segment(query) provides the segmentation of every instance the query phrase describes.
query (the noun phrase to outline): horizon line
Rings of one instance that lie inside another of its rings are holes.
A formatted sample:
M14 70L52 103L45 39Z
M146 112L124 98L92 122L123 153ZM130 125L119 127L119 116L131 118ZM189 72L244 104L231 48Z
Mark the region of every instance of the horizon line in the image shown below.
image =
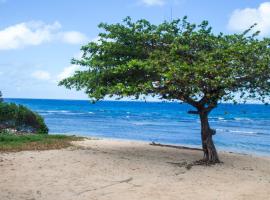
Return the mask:
M108 102L137 102L154 103L172 103L189 104L184 102L180 102L177 100L170 100L172 101L166 100L139 100L135 99L135 100L130 99L130 100L121 99L117 100L113 99L102 99L97 101L97 102L99 101ZM5 97L4 100L7 99L18 99L35 100L49 100L66 101L87 101L91 102L91 100L89 99L65 99L47 98L27 98L9 97ZM257 102L252 102L242 103L244 102L236 103L236 104L232 102L222 102L217 104L232 104L239 105L237 104L246 105L266 105L266 106L268 105L263 103Z

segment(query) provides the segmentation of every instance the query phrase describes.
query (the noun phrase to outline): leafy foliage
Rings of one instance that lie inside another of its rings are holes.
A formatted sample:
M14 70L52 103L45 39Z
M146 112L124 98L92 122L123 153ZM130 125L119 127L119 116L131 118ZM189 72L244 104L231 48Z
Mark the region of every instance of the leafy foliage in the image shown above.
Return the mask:
M84 53L81 59L73 59L72 63L86 67L85 70L77 71L75 75L61 81L60 85L79 90L83 90L94 100L102 99L107 95L111 96L116 95L120 97L129 96L151 95L170 100L175 99L191 104L199 110L212 110L220 100L226 101L234 99L235 95L240 95L243 100L251 98L258 99L264 102L270 92L270 42L269 38L257 39L258 32L252 34L253 27L241 34L225 35L221 33L217 35L213 33L206 20L197 25L188 22L186 17L169 22L165 22L159 25L154 25L144 19L134 22L128 17L123 24L110 24L102 23L98 26L105 31L100 33L98 42L91 42L81 48Z
M45 123L43 118L38 114L21 105L17 105L13 103L0 103L0 130L3 129L7 129L9 128L14 129L20 132L29 132L41 134L47 134L48 132L48 128Z
M2 93L0 90L0 103L3 102Z

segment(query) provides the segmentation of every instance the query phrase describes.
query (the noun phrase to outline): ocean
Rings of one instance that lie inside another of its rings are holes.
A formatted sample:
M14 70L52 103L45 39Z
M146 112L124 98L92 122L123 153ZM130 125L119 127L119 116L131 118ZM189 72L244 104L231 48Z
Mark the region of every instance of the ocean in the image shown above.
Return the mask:
M200 126L200 122L197 115L193 115L186 113L193 108L186 104L162 102L145 102L123 101L101 101L93 104L89 101L81 100L58 100L36 99L5 99L6 102L12 102L24 105L37 112L44 117L47 124L50 130L50 134L70 134L87 136L146 141L151 142L201 147ZM263 155L270 155L270 106L255 104L240 104L236 105L230 104L220 104L210 115L210 126L217 130L214 140L218 150L232 151L242 153L249 153Z

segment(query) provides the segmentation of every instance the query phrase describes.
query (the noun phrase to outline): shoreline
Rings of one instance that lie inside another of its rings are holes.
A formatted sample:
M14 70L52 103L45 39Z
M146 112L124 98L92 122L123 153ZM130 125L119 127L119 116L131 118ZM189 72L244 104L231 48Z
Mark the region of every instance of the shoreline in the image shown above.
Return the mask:
M136 142L148 144L155 143L159 143L163 145L167 145L176 146L187 148L197 148L202 150L200 145L192 145L180 143L171 143L151 141L143 140L132 139L118 138L109 137L95 136L83 135L73 133L69 134L63 133L48 133L51 134L69 135L72 136L83 137L89 139L111 140L113 141ZM270 153L262 153L254 151L237 151L236 149L230 148L221 148L216 144L215 143L218 153L227 153L231 154L248 155L258 157L266 158L270 158Z
M133 139L115 138L108 137L84 136L82 135L82 137L85 137L86 139L93 140L91 139L98 140L109 140L107 141L131 142L139 143L143 144L150 145L153 143L159 144L162 145L168 145L167 148L176 148L180 147L180 149L185 149L193 151L193 149L195 149L202 152L201 146L199 145L177 144L179 143L164 143L152 141L139 140ZM225 154L233 154L246 156L250 156L254 157L270 159L270 154L257 153L252 151L242 151L244 152L239 151L235 151L232 149L219 148L217 144L216 146L218 153ZM74 135L77 136L81 136L81 135Z
M87 139L72 142L73 146L65 149L38 151L24 151L13 153L0 153L0 199L7 200L33 199L84 200L92 199L105 200L129 199L136 200L168 200L191 199L210 200L215 199L224 200L231 199L240 200L267 199L270 195L270 158L254 157L256 156L220 152L220 158L224 163L211 166L197 165L188 167L189 164L202 158L202 152L195 150L155 146L142 142L105 139Z

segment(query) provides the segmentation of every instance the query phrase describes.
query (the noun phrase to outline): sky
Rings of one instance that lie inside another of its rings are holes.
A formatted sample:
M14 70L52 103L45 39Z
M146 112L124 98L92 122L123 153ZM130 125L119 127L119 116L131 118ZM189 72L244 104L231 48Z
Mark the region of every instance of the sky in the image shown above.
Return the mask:
M172 18L181 18L186 15L191 22L199 23L203 20L208 20L216 33L222 32L227 33L241 32L254 23L258 24L257 29L261 31L261 36L270 37L270 1L248 0L136 0L38 0L0 0L0 90L6 98L34 98L57 99L87 99L87 95L80 91L70 90L57 86L58 81L72 75L78 67L69 63L73 57L77 58L81 55L80 48L83 45L96 40L98 34L101 30L97 27L100 22L114 23L121 22L127 15L135 20L144 18L156 24Z

